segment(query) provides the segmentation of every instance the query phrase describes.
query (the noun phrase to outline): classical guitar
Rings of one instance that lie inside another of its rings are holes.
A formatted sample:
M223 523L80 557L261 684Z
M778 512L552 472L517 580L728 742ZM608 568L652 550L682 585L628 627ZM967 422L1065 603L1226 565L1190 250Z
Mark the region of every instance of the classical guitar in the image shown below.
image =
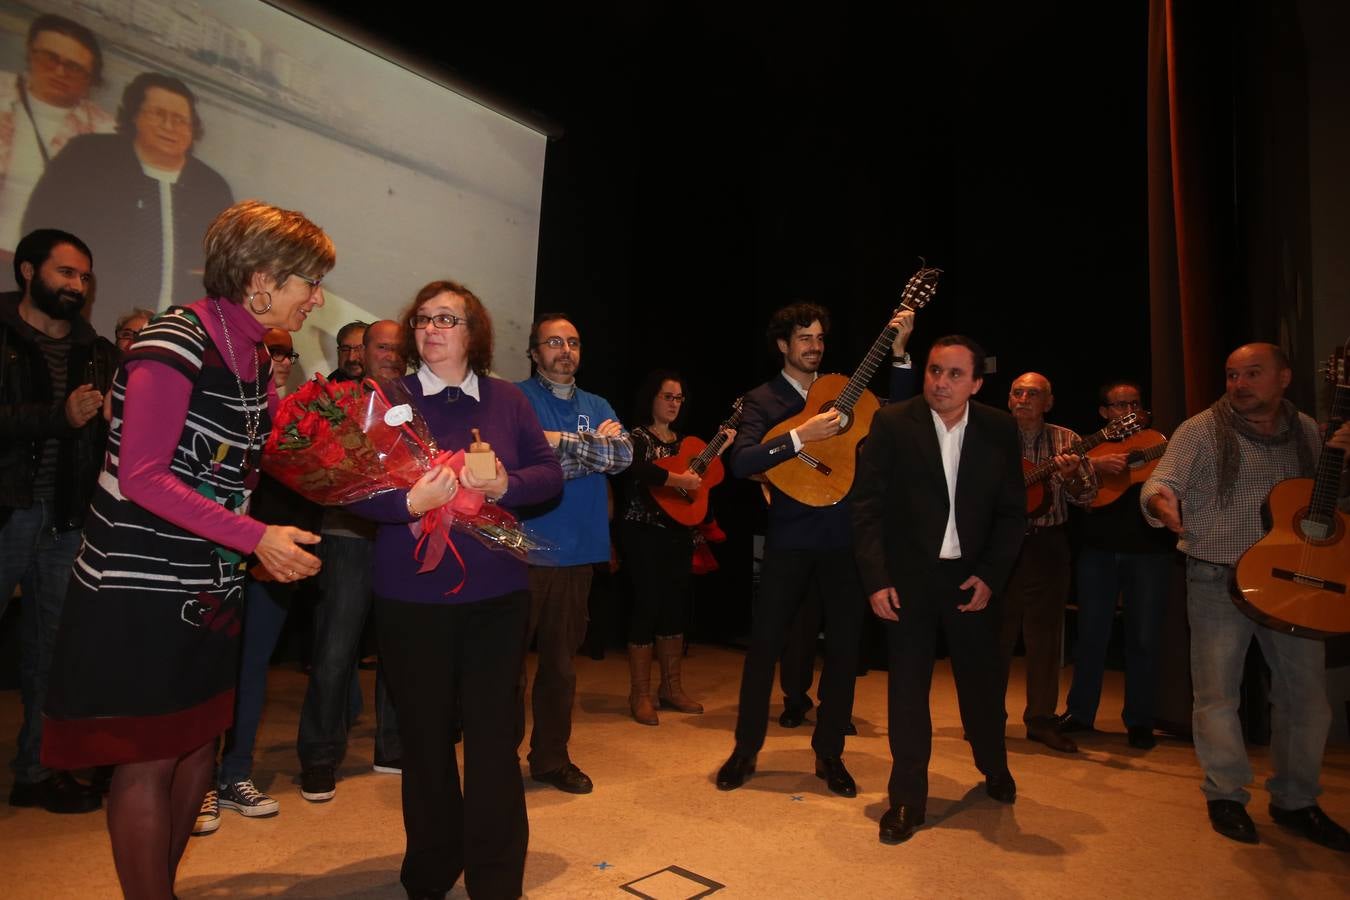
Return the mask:
M1095 508L1112 504L1134 485L1143 483L1152 473L1167 448L1167 438L1161 433L1152 429L1143 429L1117 443L1102 444L1090 450L1087 455L1091 459L1118 453L1126 454L1126 469L1116 474L1097 473L1099 485L1098 493L1090 505Z
M1273 629L1306 637L1326 638L1350 632L1350 538L1350 518L1337 509L1345 462L1345 452L1324 442L1314 477L1282 480L1272 488L1261 510L1270 532L1242 555L1236 570L1234 602L1250 616ZM1347 377L1345 349L1339 349L1328 367L1328 378L1334 386L1327 438L1350 417L1350 381Z
M718 455L728 438L728 431L739 427L744 399L738 398L733 405L732 415L719 426L718 432L711 442L705 443L697 437L686 437L681 442L677 453L673 456L654 460L657 466L677 474L688 470L703 477L699 488L691 490L660 485L650 485L649 490L653 498L667 515L680 524L693 527L704 521L708 513L709 491L723 480L725 470Z
M810 387L803 410L770 429L763 440L769 442L802 425L815 415L834 409L841 413L841 429L837 434L823 441L813 442L791 458L764 472L766 479L777 488L803 504L820 507L833 505L845 497L853 485L859 445L869 432L872 419L880 406L879 401L866 387L880 364L888 355L898 330L889 325L890 319L903 310L918 310L929 302L936 290L941 270L923 266L906 283L900 305L887 319L887 324L851 378L836 374L821 375Z
M1036 518L1049 511L1053 498L1053 492L1046 484L1058 469L1052 459L1048 459L1039 464L1023 459L1024 482L1027 492L1027 518ZM1081 456L1105 441L1121 440L1138 431L1142 426L1136 413L1130 413L1124 416L1111 420L1104 428L1076 441L1062 452Z

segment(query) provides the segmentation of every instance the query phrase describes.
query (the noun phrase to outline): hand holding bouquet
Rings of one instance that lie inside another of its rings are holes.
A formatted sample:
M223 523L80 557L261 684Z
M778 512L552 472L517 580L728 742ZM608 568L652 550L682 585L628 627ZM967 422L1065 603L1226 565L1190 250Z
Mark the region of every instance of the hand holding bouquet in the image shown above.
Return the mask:
M369 378L359 382L333 382L318 375L282 401L263 455L263 470L307 499L326 505L344 505L392 490L409 490L427 475L445 465L458 476L464 465L464 451L441 452L399 382L380 384ZM451 529L471 536L489 548L505 550L524 560L530 551L545 546L525 530L511 513L486 502L484 487L499 496L506 486L468 476L450 494L450 500L409 524L419 541L414 555L424 573L437 567L447 546L460 559L449 533ZM504 482L505 473L497 462L498 477Z

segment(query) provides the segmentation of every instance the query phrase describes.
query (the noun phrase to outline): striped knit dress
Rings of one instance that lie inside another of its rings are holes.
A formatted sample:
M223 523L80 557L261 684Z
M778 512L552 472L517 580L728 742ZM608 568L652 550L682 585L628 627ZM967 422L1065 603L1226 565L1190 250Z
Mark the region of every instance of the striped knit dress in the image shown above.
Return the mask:
M122 496L117 477L127 373L124 365L114 382L111 426L106 457L72 574L52 665L42 753L44 764L62 769L177 757L223 733L232 720L244 582L242 555L168 522ZM238 383L195 312L174 306L147 325L123 361L152 360L171 367L193 382L187 415L171 464L171 472L190 488L230 510L245 511L269 425L266 386L271 364L260 348L258 381ZM261 413L260 432L247 448L244 408Z

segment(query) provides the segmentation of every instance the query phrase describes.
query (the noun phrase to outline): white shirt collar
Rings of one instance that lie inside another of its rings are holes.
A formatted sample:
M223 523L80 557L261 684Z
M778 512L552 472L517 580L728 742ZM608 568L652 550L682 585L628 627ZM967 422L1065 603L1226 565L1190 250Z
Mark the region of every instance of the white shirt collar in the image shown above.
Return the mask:
M955 432L962 429L967 425L969 416L970 402L967 401L961 418L957 424L948 429L941 416L930 408L930 412L933 418L935 426L939 429L939 434L950 431Z
M804 398L807 396L810 387L819 373L813 373L810 381L805 385L801 384L788 374L785 367L781 372L782 375L795 390Z
M478 376L471 368L461 385L450 385L444 381L431 371L429 367L424 365L418 369L417 377L423 391L423 395L429 397L440 393L449 387L456 387L465 394L469 395L477 401L481 401Z

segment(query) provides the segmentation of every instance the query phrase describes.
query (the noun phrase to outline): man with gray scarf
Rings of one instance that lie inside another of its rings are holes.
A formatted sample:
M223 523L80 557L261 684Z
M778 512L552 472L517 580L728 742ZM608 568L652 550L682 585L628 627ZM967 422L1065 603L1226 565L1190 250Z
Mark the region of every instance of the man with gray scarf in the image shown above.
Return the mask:
M1267 782L1271 819L1317 843L1341 851L1350 851L1350 835L1317 806L1322 756L1332 718L1326 692L1324 643L1262 627L1231 602L1235 565L1244 552L1266 534L1260 509L1271 488L1283 479L1312 476L1321 439L1316 423L1283 397L1292 377L1288 356L1274 344L1254 343L1237 348L1226 360L1226 395L1178 427L1166 452L1142 490L1140 502L1149 524L1178 533L1178 549L1187 555L1187 597L1194 697L1193 735L1212 827L1220 835L1245 843L1257 843L1256 827L1246 811L1252 774L1238 713L1243 664L1252 637L1257 639L1272 673L1271 699L1275 709L1271 747L1274 772ZM1348 432L1344 426L1332 440L1345 443Z

